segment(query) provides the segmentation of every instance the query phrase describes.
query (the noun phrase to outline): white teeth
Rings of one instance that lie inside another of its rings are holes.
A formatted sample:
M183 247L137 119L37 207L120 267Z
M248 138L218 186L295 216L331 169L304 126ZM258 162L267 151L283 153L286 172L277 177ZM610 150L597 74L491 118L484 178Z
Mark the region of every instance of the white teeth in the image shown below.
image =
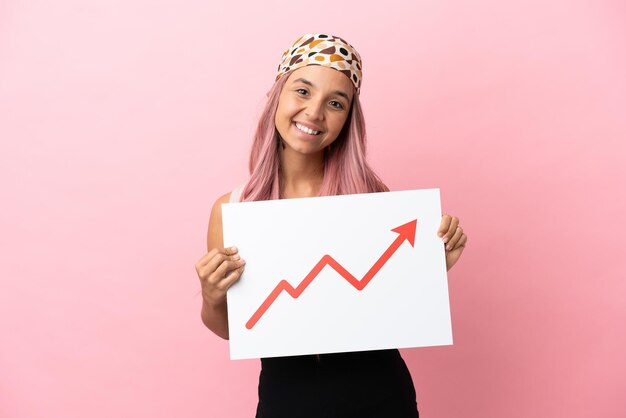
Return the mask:
M295 126L300 130L304 132L312 135L316 135L320 133L320 131L315 131L308 128L304 126L297 123L295 123Z

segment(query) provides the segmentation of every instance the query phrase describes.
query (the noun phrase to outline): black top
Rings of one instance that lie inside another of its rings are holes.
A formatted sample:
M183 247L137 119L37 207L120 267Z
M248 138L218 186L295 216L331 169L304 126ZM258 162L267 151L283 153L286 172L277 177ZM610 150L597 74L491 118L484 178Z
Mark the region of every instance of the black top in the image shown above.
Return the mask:
M269 358L261 359L262 367L259 382L259 400L256 418L364 418L373 417L388 418L418 418L418 414L414 386L409 372L398 350L385 350Z

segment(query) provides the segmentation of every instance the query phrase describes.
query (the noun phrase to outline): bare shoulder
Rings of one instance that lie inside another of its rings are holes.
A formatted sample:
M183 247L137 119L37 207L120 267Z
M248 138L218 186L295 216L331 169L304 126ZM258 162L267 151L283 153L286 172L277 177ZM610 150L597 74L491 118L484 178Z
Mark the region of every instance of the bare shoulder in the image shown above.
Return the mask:
M219 210L221 214L221 204L230 202L229 201L232 193L230 192L229 192L219 197L214 203L212 211Z
M214 203L211 212L207 235L207 252L214 248L223 248L222 218L222 212L221 205L230 201L231 192L228 192L217 199Z

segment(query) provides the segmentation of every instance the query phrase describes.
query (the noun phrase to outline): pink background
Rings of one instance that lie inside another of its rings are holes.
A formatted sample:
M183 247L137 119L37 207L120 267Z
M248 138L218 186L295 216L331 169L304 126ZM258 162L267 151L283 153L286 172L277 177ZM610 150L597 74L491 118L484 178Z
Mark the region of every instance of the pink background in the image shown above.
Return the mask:
M441 187L444 211L458 216L469 237L467 251L449 276L455 346L402 350L417 387L419 409L424 417L626 417L626 303L624 162L626 133L626 4L622 1L595 0L431 1L382 2L364 7L362 0L310 5L273 0L258 2L64 0L55 2L17 0L0 2L0 135L1 141L0 416L14 418L63 417L253 417L257 398L258 360L230 362L227 344L202 326L199 315L201 300L194 264L205 252L208 216L213 200L245 180L250 138L283 50L304 32L325 31L347 38L364 58L363 103L368 124L372 164L393 190Z

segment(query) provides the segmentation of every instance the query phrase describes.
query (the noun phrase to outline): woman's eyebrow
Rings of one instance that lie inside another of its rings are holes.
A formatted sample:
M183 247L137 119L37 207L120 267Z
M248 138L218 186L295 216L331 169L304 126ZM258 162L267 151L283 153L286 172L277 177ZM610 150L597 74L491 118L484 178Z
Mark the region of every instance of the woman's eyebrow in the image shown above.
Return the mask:
M297 78L299 79L294 80L294 83L298 82L302 82L304 84L308 85L312 87L315 87L313 83L306 79L302 78ZM337 90L333 93L343 97L349 102L350 100L349 96L344 92L340 90Z

